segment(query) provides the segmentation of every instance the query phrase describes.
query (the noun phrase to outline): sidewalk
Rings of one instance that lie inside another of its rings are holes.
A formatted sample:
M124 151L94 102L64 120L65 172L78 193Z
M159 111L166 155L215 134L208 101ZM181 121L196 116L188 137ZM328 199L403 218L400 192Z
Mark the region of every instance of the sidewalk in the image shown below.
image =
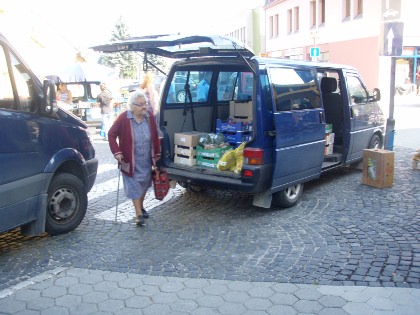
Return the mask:
M298 314L323 314L339 315L344 314L377 315L382 314L415 315L419 314L420 304L420 289L355 286L334 286L263 282L254 282L183 278L154 276L74 268L56 268L6 290L0 291L0 314L151 314Z

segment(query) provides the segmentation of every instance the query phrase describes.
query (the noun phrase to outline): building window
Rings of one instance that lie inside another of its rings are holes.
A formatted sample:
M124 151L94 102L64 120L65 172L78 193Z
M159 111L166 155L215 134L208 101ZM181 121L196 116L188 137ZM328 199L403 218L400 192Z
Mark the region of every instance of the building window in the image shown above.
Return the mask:
M355 14L356 12L355 16L359 16L363 14L363 0L355 0Z
M272 38L273 36L273 16L270 16L269 19L269 38Z
M343 19L349 19L351 14L350 12L351 8L351 0L343 0Z
M325 24L325 0L319 0L318 4L319 16L319 25Z
M292 11L290 8L287 12L287 27L288 33L291 33L292 31Z
M311 1L310 4L310 25L311 27L315 27L316 25L316 3L315 1Z
M299 7L295 7L294 10L295 15L294 28L295 32L299 31Z
M279 33L279 17L277 13L274 18L274 36L277 37L278 37Z

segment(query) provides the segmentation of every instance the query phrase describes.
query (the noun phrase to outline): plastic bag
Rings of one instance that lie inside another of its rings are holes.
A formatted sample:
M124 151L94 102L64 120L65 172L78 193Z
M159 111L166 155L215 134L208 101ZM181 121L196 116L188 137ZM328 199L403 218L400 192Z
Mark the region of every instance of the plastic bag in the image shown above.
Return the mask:
M236 173L240 173L242 169L243 163L243 154L246 142L242 142L234 151L235 151L236 165L234 171Z
M211 144L211 139L209 134L204 134L200 136L199 143L202 147L204 147L209 144Z
M234 171L236 166L236 155L235 150L229 150L224 153L224 154L220 159L217 164L217 169L221 171Z
M215 135L214 139L214 143L216 147L221 147L225 142L225 138L223 134L224 133L219 133Z

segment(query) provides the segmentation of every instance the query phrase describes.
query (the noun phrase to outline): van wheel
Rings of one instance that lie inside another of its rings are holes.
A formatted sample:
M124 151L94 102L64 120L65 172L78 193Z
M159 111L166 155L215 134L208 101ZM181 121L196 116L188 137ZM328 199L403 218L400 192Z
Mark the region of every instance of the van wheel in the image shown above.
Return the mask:
M48 190L48 200L45 230L51 235L57 235L69 232L75 229L82 221L86 213L88 201L87 194L84 189L84 186L81 180L75 176L70 174L62 173L53 177Z
M299 200L303 190L303 184L298 184L289 187L284 190L274 193L272 197L272 203L276 206L284 208L288 208L294 206L298 201Z
M376 134L374 134L371 139L369 143L368 149L378 149L382 148L382 141L380 137Z

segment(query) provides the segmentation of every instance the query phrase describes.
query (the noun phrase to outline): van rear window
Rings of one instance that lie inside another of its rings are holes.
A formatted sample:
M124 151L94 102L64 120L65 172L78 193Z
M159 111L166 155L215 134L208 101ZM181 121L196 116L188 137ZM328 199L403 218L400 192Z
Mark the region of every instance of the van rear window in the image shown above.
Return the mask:
M316 71L304 69L280 68L272 68L269 70L272 89L274 93L276 108L277 111L287 111L320 108L320 92L318 87Z

